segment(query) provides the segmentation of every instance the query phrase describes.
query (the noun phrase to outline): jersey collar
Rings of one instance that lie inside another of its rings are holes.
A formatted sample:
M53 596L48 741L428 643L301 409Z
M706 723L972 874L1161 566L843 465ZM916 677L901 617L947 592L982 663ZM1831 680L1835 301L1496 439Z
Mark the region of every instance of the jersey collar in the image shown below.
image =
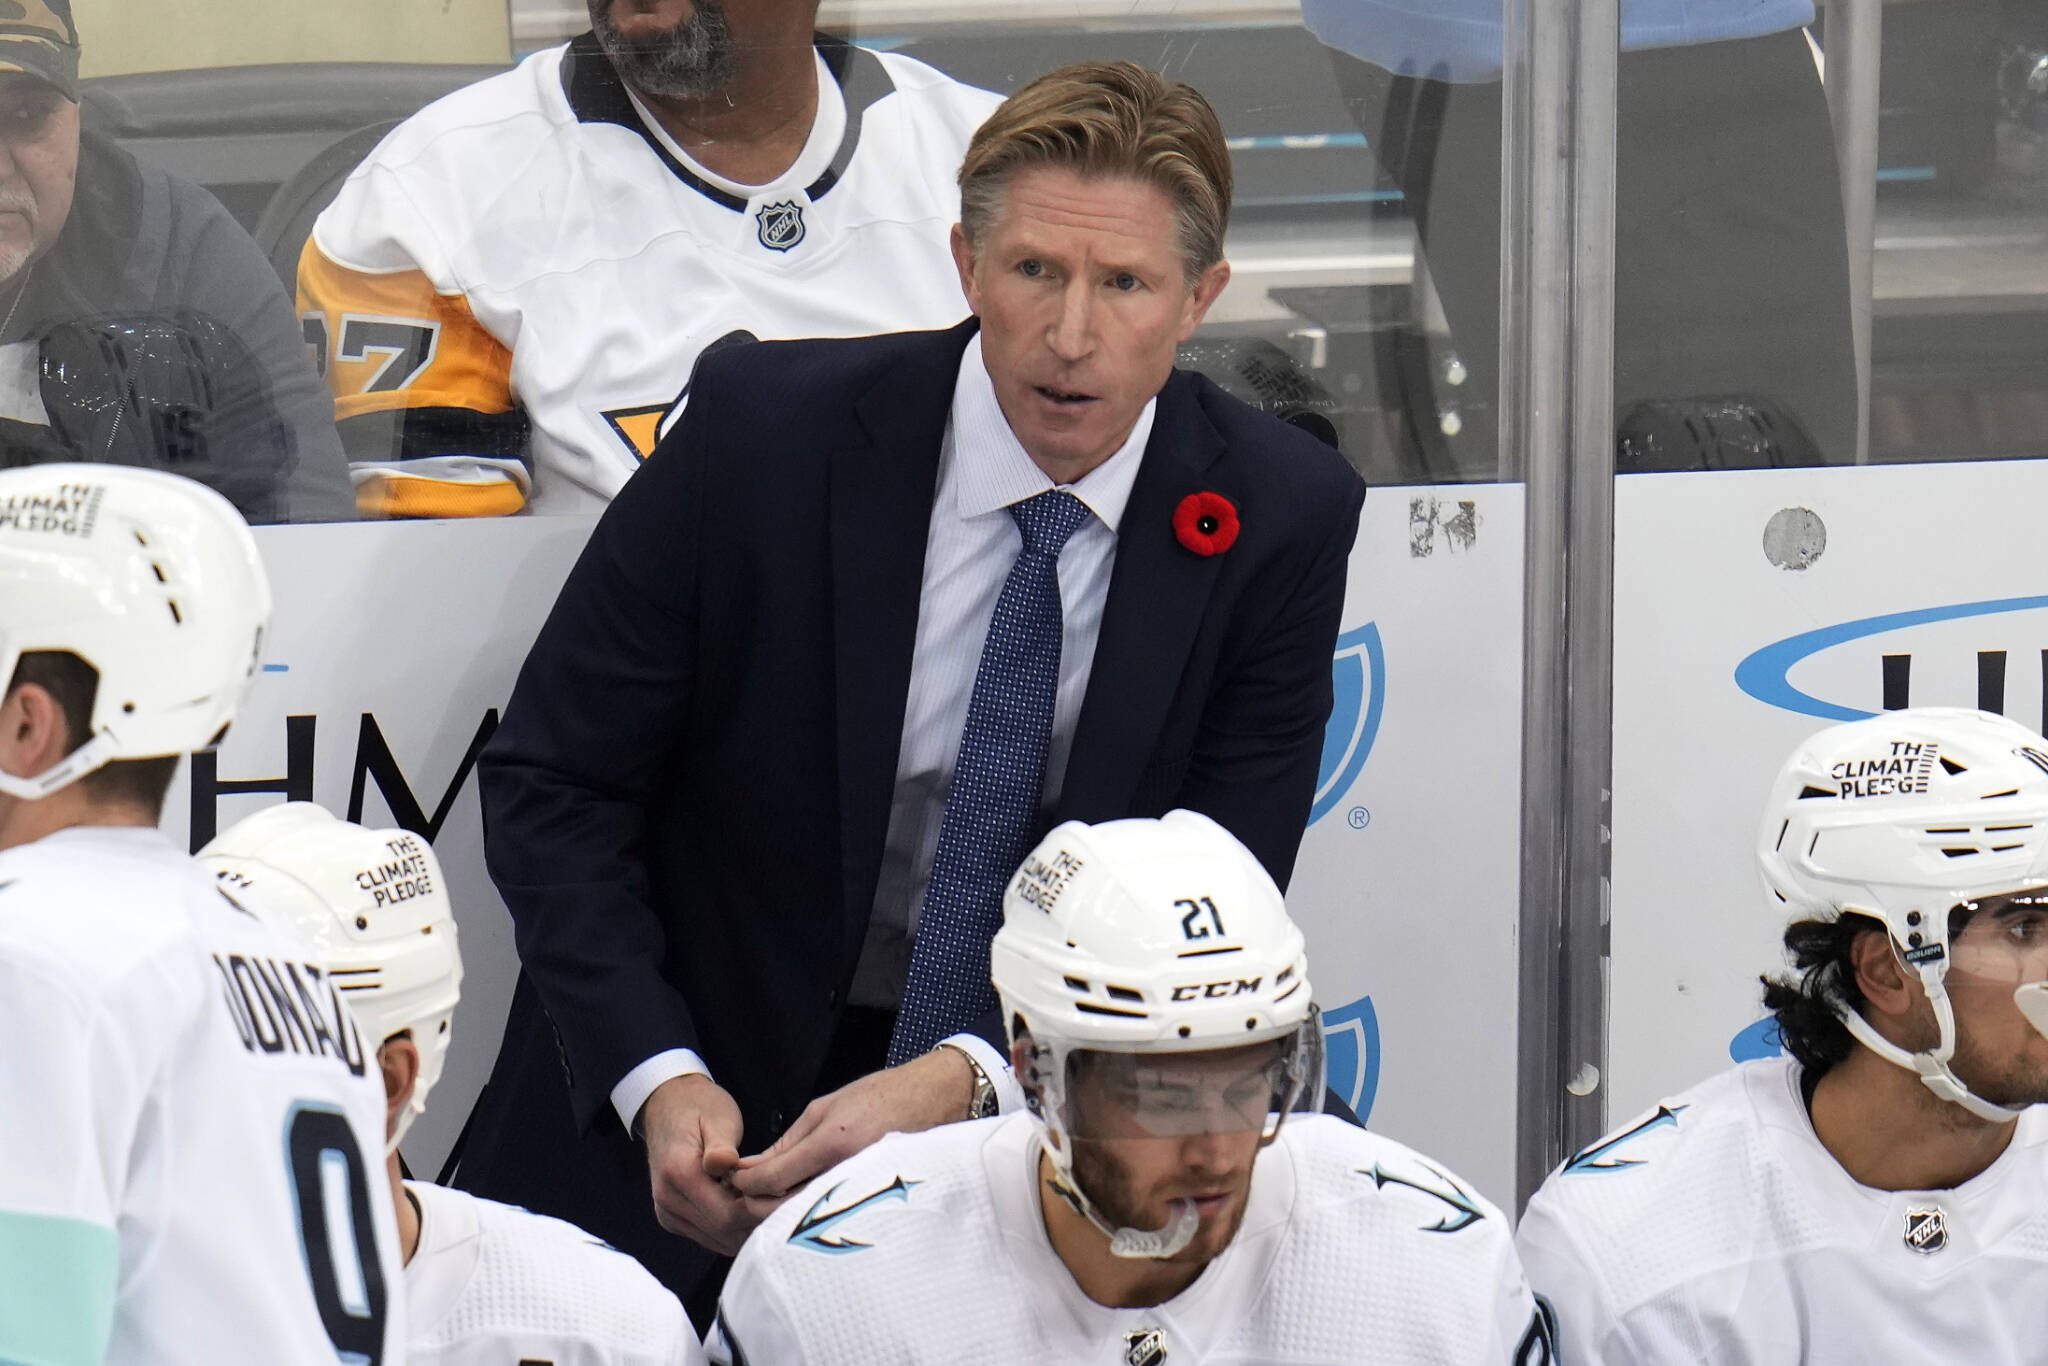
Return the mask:
M424 1338L455 1310L478 1265L481 1251L480 1225L474 1205L466 1194L427 1183L407 1181L405 1185L418 1201L421 1221L420 1237L413 1257L404 1268L409 1336L416 1341Z
M561 80L570 108L580 123L612 123L635 132L676 178L717 204L735 212L744 212L749 200L711 182L683 162L643 121L630 95L593 34L587 32L569 43L561 64ZM819 34L814 45L838 86L845 111L845 128L832 160L803 192L813 203L828 193L843 176L857 149L865 111L896 88L886 67L873 52L853 46L840 39Z
M2048 1148L2048 1107L2033 1106L2022 1113L2010 1144L1985 1170L1956 1187L1932 1191L1886 1191L1862 1185L1842 1167L1816 1134L1801 1089L1802 1068L1789 1058L1749 1064L1739 1069L1740 1083L1761 1127L1783 1136L1777 1147L1794 1178L1794 1188L1812 1194L1817 1204L1877 1245L1891 1250L1899 1236L1901 1209L1930 1203L1947 1209L1953 1222L1950 1233L1962 1249L1994 1244L2014 1226L2035 1218L2042 1202L2044 1148Z

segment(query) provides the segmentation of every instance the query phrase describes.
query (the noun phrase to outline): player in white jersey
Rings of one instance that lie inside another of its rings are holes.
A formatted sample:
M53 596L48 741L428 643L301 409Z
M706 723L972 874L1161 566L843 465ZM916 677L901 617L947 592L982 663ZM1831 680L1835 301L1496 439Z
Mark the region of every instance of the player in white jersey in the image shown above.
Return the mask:
M398 1364L403 1340L395 1221L372 1187L382 1131L381 1088L360 1033L324 972L233 900L155 827L180 754L212 746L232 720L256 668L272 602L250 531L220 495L169 473L65 463L0 472L0 894L0 1361L49 1365L218 1366L221 1362Z
M1574 1363L2042 1363L2048 1351L2048 1035L2048 741L2014 722L1981 712L1926 708L1892 713L1819 732L1780 771L1759 834L1759 856L1772 913L1785 918L1794 975L1767 980L1765 996L1791 1057L1743 1064L1665 1102L1561 1166L1532 1200L1517 1235L1533 1284L1556 1310L1561 1358Z
M1397 1366L1551 1362L1549 1339L1499 1211L1438 1165L1392 1141L1311 1111L1322 1094L1321 1038L1300 933L1256 858L1210 818L1182 810L1162 818L1058 826L1027 859L1007 890L991 967L1031 1112L885 1138L795 1194L750 1237L733 1268L708 1345L719 1366L1015 1366L1050 1362L1112 1366Z
M365 515L434 516L598 511L680 414L697 357L728 340L860 335L951 325L967 315L948 247L958 199L954 180L971 134L1000 101L910 58L810 38L819 0L589 0L595 31L431 105L389 135L320 216L299 268L300 311L331 386ZM754 117L768 159L735 156L742 133L705 120ZM815 114L796 102L815 86Z
M371 830L339 820L317 805L297 802L266 808L218 836L199 854L222 888L304 944L340 986L367 1036L384 1083L389 1130L383 1200L395 1214L403 1251L411 1366L700 1366L704 1356L679 1302L633 1259L568 1223L428 1183L402 1180L397 1146L442 1072L462 975L455 923L439 863L427 841L404 830Z

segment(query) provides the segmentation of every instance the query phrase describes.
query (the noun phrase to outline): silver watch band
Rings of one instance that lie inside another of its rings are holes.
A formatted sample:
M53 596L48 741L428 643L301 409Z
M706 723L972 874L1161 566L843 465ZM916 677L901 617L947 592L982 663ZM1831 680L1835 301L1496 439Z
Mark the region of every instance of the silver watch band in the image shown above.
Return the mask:
M972 1052L953 1044L943 1042L935 1046L951 1051L966 1060L972 1072L974 1085L967 1113L965 1119L972 1120L990 1117L999 1112L999 1097L994 1084Z

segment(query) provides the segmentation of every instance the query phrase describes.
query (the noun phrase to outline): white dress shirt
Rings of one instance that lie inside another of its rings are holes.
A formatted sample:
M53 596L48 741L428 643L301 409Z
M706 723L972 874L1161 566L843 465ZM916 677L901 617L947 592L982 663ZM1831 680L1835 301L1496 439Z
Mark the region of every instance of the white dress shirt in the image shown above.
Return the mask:
M1157 400L1146 403L1123 446L1073 485L1056 485L1025 452L1001 410L976 334L964 351L944 437L927 540L914 651L888 829L869 928L848 1001L853 1004L892 1009L899 1002L908 970L917 918L927 887L975 677L990 619L1023 543L1009 506L1058 487L1072 493L1094 513L1066 542L1057 567L1064 622L1060 667L1041 804L1057 800L1093 659L1115 556L1117 533L1153 425ZM674 1049L653 1056L628 1073L612 1090L614 1106L629 1129L651 1092L666 1079L710 1071L692 1049ZM1022 1107L1023 1097L999 1051L977 1036L963 1033L945 1041L967 1051L996 1085L1004 1113Z

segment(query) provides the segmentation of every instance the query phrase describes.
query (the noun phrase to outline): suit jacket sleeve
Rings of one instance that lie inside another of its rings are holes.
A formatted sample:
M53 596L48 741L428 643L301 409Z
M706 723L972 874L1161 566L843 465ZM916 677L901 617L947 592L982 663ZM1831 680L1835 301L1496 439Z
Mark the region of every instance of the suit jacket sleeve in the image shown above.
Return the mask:
M1176 804L1211 816L1245 842L1283 891L1287 887L1312 805L1324 736L1333 701L1331 661L1345 596L1349 562L1366 489L1351 475L1317 515L1303 518L1303 554L1285 561L1272 618L1220 676L1207 704Z
M524 663L505 720L480 760L487 866L513 917L518 954L557 1033L579 1125L588 1130L607 1109L608 1092L631 1067L667 1048L699 1046L689 1006L661 970L668 947L663 920L651 904L642 842L648 837L648 810L677 764L694 673L698 529L701 523L702 473L697 424L685 421L680 432L637 472L604 514Z

